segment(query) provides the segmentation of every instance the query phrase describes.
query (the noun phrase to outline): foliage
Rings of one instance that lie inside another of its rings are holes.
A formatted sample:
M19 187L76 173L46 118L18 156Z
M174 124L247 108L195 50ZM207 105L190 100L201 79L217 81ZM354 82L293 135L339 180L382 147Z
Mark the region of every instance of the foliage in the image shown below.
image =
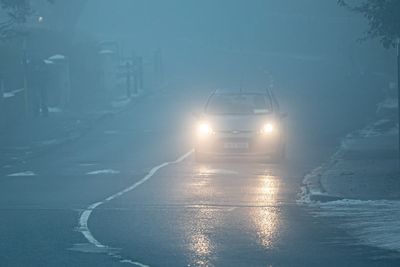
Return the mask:
M13 37L21 33L14 27L17 25L21 25L27 22L28 16L32 15L33 11L31 7L31 0L0 0L0 5L1 9L5 11L7 18L5 21L0 22L0 37L1 39ZM54 3L55 0L44 0L50 3Z
M361 0L355 2L350 0L338 0L338 4L346 7L352 11L360 14L368 20L369 27L363 40L371 38L379 40L385 48L394 47L397 43L398 38L400 38L400 0Z

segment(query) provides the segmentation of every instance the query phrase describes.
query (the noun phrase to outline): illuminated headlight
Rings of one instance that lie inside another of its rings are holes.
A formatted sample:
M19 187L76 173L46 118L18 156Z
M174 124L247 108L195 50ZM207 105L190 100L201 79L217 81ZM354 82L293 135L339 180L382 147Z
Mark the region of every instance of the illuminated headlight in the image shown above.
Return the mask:
M276 129L275 130L275 125L272 123L267 123L262 127L261 132L263 134L272 134Z
M197 127L197 132L198 136L207 136L213 133L213 131L211 127L208 123L202 122L204 123L199 123Z

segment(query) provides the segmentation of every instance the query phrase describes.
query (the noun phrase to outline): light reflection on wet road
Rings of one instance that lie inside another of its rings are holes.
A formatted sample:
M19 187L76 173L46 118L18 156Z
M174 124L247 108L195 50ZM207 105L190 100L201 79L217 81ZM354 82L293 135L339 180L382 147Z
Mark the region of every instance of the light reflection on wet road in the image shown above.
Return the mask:
M228 225L234 228L223 231L233 236L237 232L256 237L253 241L266 249L272 248L279 235L280 213L277 207L280 183L280 178L272 174L271 166L260 164L247 164L209 163L207 164L193 164L193 174L190 180L181 181L186 184L185 195L181 198L186 199L196 198L195 204L199 205L193 209L193 214L183 220L183 232L188 241L187 247L190 256L188 266L213 266L218 259L219 251L229 246L229 237L221 240L228 240L228 244L218 239L218 231Z
M317 224L305 208L297 204L296 200L302 177L296 164L290 161L284 164L225 161L197 164L191 157L183 162L164 168L140 187L94 211L89 225L95 237L104 244L113 248L117 248L122 258L142 263L151 266L223 266L244 266L248 267L287 266L380 266L380 262L371 261L369 257L372 252L367 248L351 247L345 234L329 223Z
M260 244L267 249L273 247L274 243L278 236L280 230L279 227L280 226L279 209L275 206L277 206L277 196L279 193L279 189L280 181L278 177L267 174L258 176L259 182L259 187L257 188L257 192L255 192L256 198L256 202L264 207L256 208L252 209L250 216L253 220Z
M233 250L234 261L238 264L242 264L240 257L244 255L240 250L249 251L258 246L259 252L276 249L280 234L282 221L280 207L284 197L280 190L283 183L281 176L277 173L283 167L275 164L221 162L198 164L189 159L178 165L166 168L145 184L137 192L132 192L108 205L106 209L95 212L93 227L94 234L104 235L96 231L104 222L102 218L107 215L107 210L113 210L109 217L113 217L117 225L125 225L134 220L136 225L142 225L139 229L130 228L129 233L132 239L143 237L151 240L145 241L154 244L165 244L152 251L145 251L150 257L144 259L144 264L154 265L154 258L166 262L175 261L178 267L182 262L186 266L220 266L224 260L223 255L228 251L232 254L231 247L236 247L237 251ZM118 243L116 236L113 236L113 244L107 244L107 237L102 243L124 249L125 244ZM143 255L135 254L141 250L140 244L135 244L135 251L130 257L135 260ZM160 225L168 223L171 227L160 227ZM124 207L124 212L119 213L115 211ZM174 259L173 255L181 259ZM144 235L142 231L149 232ZM157 233L163 231L162 235Z
M89 221L89 226L93 234L101 243L116 249L122 258L152 266L253 266L257 267L276 266L399 266L398 261L381 258L386 253L369 247L355 246L346 234L334 227L338 222L315 220L304 207L298 206L295 200L305 173L317 166L332 152L336 143L332 141L328 143L320 136L322 129L329 131L338 126L341 130L334 133L336 138L349 131L339 123L307 115L315 112L305 114L295 113L290 117L294 143L288 147L289 161L283 165L236 161L196 164L191 157L180 164L167 166L135 190L95 210ZM76 143L25 164L23 169L7 169L7 173L18 173L28 170L34 171L39 175L31 177L7 178L2 180L0 196L3 210L0 219L0 247L6 257L0 259L8 266L127 266L107 254L95 253L89 249L79 252L68 250L87 241L76 229L80 210L121 190L143 178L152 167L175 158L191 148L184 129L174 122L187 122L186 117L188 111L194 104L186 102L188 98L183 93L180 100L173 93L170 99L149 99L117 117ZM110 129L118 129L118 138L113 135L103 133ZM380 260L371 260L371 255L378 255ZM317 129L321 132L314 136L309 134ZM154 106L165 112L154 113ZM333 84L331 90L341 87ZM300 105L296 95L293 101ZM149 114L145 121L142 114ZM97 175L85 175L94 171ZM150 132L140 129L155 129ZM181 107L175 103L186 103Z

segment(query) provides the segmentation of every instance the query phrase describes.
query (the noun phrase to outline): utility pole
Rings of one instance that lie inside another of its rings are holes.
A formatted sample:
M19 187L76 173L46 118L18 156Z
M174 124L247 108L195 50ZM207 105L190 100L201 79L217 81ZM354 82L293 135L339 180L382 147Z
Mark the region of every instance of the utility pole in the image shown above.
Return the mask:
M127 98L131 98L132 94L131 91L131 80L132 70L132 66L130 62L128 60L126 63L126 88Z
M3 128L5 123L6 113L5 115L4 100L4 82L3 77L0 72L0 114L0 128Z
M27 117L29 116L30 106L29 100L30 96L29 96L28 79L28 66L27 47L27 37L28 36L24 35L23 40L23 63L22 61L23 67L23 80L24 92L25 116Z
M400 37L398 38L397 39L397 78L398 94L397 98L398 102L398 118L399 128L400 128ZM398 142L399 164L399 169L400 167L400 129L399 129L398 138Z
M134 81L134 95L137 96L138 94L139 79L138 74L138 57L134 56L132 57L133 65L133 69L132 69Z
M143 90L144 86L143 78L143 57L139 56L138 58L137 56L137 71L138 87L139 90Z

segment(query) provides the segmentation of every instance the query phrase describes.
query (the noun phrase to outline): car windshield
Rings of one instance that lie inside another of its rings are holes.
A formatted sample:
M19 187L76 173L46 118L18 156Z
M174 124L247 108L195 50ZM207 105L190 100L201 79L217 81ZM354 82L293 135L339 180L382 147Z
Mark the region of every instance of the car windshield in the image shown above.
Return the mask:
M265 95L261 94L216 94L211 97L208 103L205 113L217 115L232 114L244 114L242 115L251 114L266 114L271 112L271 105Z

